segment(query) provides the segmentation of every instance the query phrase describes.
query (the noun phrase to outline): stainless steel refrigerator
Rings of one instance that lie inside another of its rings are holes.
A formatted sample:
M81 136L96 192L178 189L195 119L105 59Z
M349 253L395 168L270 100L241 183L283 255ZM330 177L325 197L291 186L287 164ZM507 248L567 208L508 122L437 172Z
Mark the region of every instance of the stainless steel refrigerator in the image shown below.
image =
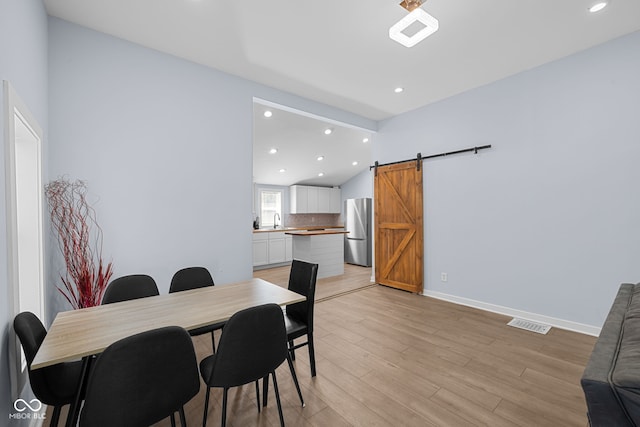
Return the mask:
M372 200L369 198L361 198L359 199L349 199L345 200L345 229L348 233L345 236L345 247L344 251L346 264L347 263L370 267L372 263L372 249L371 245L372 221L371 217L372 209Z

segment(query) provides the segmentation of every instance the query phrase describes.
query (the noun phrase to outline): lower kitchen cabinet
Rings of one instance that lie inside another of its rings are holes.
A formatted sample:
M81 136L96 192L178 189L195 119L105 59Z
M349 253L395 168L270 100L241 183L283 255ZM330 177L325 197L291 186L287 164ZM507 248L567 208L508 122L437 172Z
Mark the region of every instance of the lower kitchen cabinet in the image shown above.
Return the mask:
M274 232L269 233L269 252L268 254L269 264L273 264L285 262L285 242L284 233Z
M263 266L273 264L279 264L291 261L293 259L292 238L290 235L285 235L285 231L274 231L272 232L262 232L253 234L253 266Z
M269 263L269 248L268 233L253 233L253 266L257 266L266 265Z

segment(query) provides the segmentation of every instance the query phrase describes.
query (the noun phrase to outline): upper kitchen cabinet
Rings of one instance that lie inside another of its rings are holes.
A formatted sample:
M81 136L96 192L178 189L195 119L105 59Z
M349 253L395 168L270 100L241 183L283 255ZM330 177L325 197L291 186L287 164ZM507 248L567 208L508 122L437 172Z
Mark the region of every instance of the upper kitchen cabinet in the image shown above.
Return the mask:
M308 213L308 188L310 187L294 185L289 187L290 213L293 214Z
M340 188L330 188L330 193L329 208L331 213L340 214L342 209L341 191Z
M339 214L341 211L341 196L339 188L319 187L296 185L290 186L290 214L317 213L326 213Z

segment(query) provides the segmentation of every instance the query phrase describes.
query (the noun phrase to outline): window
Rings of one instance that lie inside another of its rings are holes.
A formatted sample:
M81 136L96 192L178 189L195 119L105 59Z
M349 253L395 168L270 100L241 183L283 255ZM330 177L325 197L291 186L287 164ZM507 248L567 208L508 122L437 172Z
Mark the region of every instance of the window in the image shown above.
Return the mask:
M270 227L282 225L282 207L283 195L282 190L260 190L260 225L263 227Z

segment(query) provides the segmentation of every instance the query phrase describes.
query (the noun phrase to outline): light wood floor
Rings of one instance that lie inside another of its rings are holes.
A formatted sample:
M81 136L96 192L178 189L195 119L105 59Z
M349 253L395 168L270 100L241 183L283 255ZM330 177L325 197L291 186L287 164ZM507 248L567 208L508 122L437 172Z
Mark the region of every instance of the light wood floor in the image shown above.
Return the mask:
M331 298L320 298L316 305L316 354L318 375L311 379L306 348L297 351L296 368L307 407L300 406L286 363L276 371L285 418L288 426L531 426L587 426L586 408L579 380L596 338L554 328L545 336L506 326L507 317L376 285L369 286L369 274L361 272L361 289ZM227 426L278 426L279 422L273 387L270 387L269 405L259 414L256 407L254 385L250 385L230 390ZM201 425L205 389L203 384L199 394L186 405L188 425ZM213 388L207 425L220 426L221 391ZM211 352L210 336L194 338L199 360ZM275 282L287 279L284 271L264 271L256 274ZM343 277L334 282L358 282L353 278ZM326 295L339 293L339 285ZM169 426L167 421L158 426Z
M316 283L316 294L315 299L317 302L345 294L366 287L375 285L371 282L372 272L372 268L364 267L349 264L345 264L345 273L344 275L318 279ZM290 266L280 267L255 271L254 277L263 279L286 288L288 284L290 270Z

